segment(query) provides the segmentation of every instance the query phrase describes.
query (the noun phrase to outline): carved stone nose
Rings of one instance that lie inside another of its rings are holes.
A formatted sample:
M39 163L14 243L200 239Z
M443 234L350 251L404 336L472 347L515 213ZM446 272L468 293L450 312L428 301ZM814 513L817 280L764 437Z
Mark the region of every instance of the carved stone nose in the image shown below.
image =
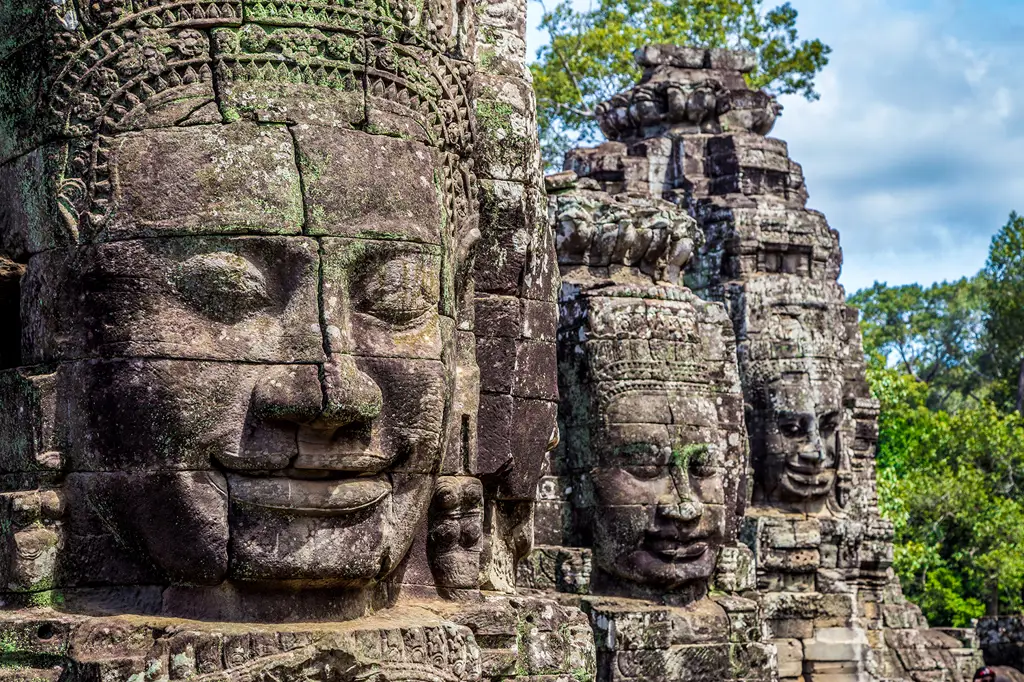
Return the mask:
M322 383L324 398L323 409L315 424L319 428L341 427L352 423L369 422L377 418L382 410L383 400L381 390L374 380L357 367L351 355L332 355L325 365Z
M798 455L800 459L810 462L817 463L824 461L824 453L822 447L815 447L799 452Z
M676 521L691 522L700 518L703 514L704 510L704 506L700 501L693 498L689 498L676 501L661 503L658 508L659 513L662 517Z
M317 367L312 365L301 366L280 366L272 368L257 383L253 391L252 405L255 415L260 419L266 421L279 421L309 424L318 418L322 412L323 402Z

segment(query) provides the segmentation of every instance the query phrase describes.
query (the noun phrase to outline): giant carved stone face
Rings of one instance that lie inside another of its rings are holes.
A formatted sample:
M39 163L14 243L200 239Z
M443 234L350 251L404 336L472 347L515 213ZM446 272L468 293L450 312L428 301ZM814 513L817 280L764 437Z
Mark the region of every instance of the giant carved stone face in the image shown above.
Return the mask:
M167 580L181 584L215 584L226 580L363 588L386 577L406 554L429 505L444 446L454 377L455 329L449 240L445 235L446 197L435 181L440 154L423 144L349 130L297 127L300 163L319 166L299 184L286 129L237 123L216 132L151 131L122 138L118 159L122 180L119 240L45 253L31 259L24 283L30 300L41 302L30 314L26 333L38 358L61 360L60 413L66 417L69 504L94 511L116 541L142 560L142 577L110 570L98 580ZM226 181L204 186L208 160L246 152L229 144L235 138L268 136L255 175L277 185L233 187ZM188 219L215 222L235 213L257 223L262 215L281 226L268 235L184 234ZM88 542L89 529L83 529L70 545ZM141 149L157 157L135 166ZM181 154L163 154L176 143L185 146ZM173 200L185 203L180 213L169 204Z
M762 389L766 399L760 414L751 420L756 426L754 440L755 454L763 497L766 502L786 508L804 508L822 503L834 489L839 453L839 432L842 404L842 387L838 381L821 380L808 373L786 373Z
M37 28L53 40L35 40L51 52L12 75L48 83L39 111L13 120L22 155L4 155L0 250L27 265L22 280L22 365L54 382L57 463L46 472L67 503L56 586L259 586L382 589L423 529L447 445L472 441L475 421L473 333L457 320L471 298L467 258L476 230L467 63L456 35L464 19L454 4L430 3L407 13L389 4L332 3L329 9L273 1L244 8L239 1L131 4L127 2L65 3ZM39 467L6 460L1 473L36 476Z
M596 590L641 595L672 591L698 596L705 591L721 546L735 533L737 493L745 455L741 398L728 321L720 308L699 301L686 290L651 287L642 299L628 287L621 298L604 291L589 298L590 335L584 346L588 370L591 412L588 443L594 462L587 475L594 493L593 534Z

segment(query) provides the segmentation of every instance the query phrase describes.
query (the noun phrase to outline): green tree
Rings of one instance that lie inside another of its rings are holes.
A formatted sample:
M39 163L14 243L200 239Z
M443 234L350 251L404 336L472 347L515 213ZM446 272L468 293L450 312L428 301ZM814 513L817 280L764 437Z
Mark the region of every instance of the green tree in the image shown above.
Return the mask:
M546 6L540 26L548 32L550 42L538 50L536 62L531 65L538 102L538 118L546 163L560 167L562 155L576 142L593 142L599 133L593 115L596 104L633 85L641 74L632 57L632 51L644 45L658 43L753 50L758 56L758 67L748 78L749 85L778 94L800 94L810 100L817 99L813 78L827 63L831 49L819 40L799 40L796 27L797 12L788 2L772 9L764 9L764 0L601 0L589 11L574 11L570 0L565 0L549 11Z
M994 397L1007 407L1013 406L1019 412L1024 411L1024 218L1013 211L1008 221L993 238L987 261L982 273L987 311L985 326L986 331L984 366L995 382Z
M895 527L895 566L906 592L934 624L965 625L983 613L1020 612L1024 606L1024 421L1021 411L1024 388L1024 218L1014 212L992 240L986 266L976 277L925 287L914 285L891 287L877 283L849 298L859 308L873 392L881 404L877 466L880 508Z
M908 596L920 605L932 624L962 626L986 612L1020 611L1024 586L1024 418L1015 413L1005 414L986 399L952 413L928 409L925 403L930 390L926 385L898 369L874 367L869 373L873 391L881 403L880 432L877 463L880 507L883 514L893 522L895 530L895 566Z
M926 288L918 284L891 287L879 282L849 297L849 302L861 310L861 323L866 353L873 364L893 366L930 387L926 402L932 409L954 409L965 399L983 397L986 378L978 368L983 350L985 311L984 285L979 278L964 278L954 282L942 282Z

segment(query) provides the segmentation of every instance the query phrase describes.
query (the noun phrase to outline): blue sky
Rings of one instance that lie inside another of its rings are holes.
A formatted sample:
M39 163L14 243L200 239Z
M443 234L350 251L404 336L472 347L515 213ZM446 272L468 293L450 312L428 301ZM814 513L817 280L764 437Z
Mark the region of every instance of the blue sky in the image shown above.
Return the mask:
M804 166L812 207L823 211L840 234L845 256L841 281L850 292L878 280L894 284L940 281L973 274L984 265L989 240L1014 208L1024 214L1024 81L1024 0L791 0L800 15L798 26L802 37L818 37L834 48L830 64L817 79L821 99L811 104L797 97L781 98L786 110L771 135L788 141L792 158ZM538 3L530 0L528 47L532 56L545 37L534 29L541 13ZM575 0L578 7L586 7L589 0Z

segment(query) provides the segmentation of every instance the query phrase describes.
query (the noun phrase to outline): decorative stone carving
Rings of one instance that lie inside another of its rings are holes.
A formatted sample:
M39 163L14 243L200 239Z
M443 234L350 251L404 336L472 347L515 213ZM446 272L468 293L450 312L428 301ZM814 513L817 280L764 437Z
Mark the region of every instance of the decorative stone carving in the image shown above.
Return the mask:
M627 140L691 133L713 133L745 131L767 136L783 107L772 97L761 91L751 91L746 85L741 74L750 73L757 65L753 55L722 50L707 50L664 45L651 45L636 50L635 59L644 69L643 77L637 86L598 105L596 112L599 126L609 140Z
M593 673L593 645L581 635L582 613L544 600L482 595L481 587L513 594L516 564L532 545L533 499L545 452L556 440L556 277L553 239L544 217L534 106L521 50L525 6L498 3L319 0L67 0L13 0L0 7L0 377L0 593L5 608L0 658L68 679L149 677L241 679L466 680ZM218 619L225 627L178 620L194 637L181 643L152 617ZM502 621L477 637L460 619L495 619ZM317 628L266 623L353 620ZM30 619L38 630L31 638L16 631ZM401 610L415 598L423 613ZM224 645L227 630L243 643ZM516 140L512 153L495 142Z
M585 617L576 609L562 607L547 600L495 597L446 619L422 605L401 607L387 612L387 618L361 619L344 623L248 624L169 620L154 622L119 616L89 617L36 610L0 614L0 625L5 633L5 668L11 679L60 680L79 682L98 679L239 680L336 680L340 682L390 682L394 681L469 682L516 679L593 679L594 643Z
M840 433L844 413L841 351L848 345L844 328L842 293L836 286L795 286L783 276L765 275L747 283L733 304L734 314L743 316L740 357L748 409L747 418L751 441L751 461L755 472L754 501L784 510L815 513L830 505L836 512L845 500L836 495L836 478L850 479L850 458Z
M737 522L742 512L747 453L742 397L732 325L722 305L702 301L680 283L682 269L703 240L694 220L669 202L649 197L610 195L571 173L548 179L549 205L563 281L559 322L560 446L550 455L550 475L540 485L538 511L538 548L520 568L520 585L575 593L589 614L597 642L598 680L774 679L775 649L764 643L758 603L738 596L754 586L749 550L736 543ZM708 597L713 582L720 592Z
M856 311L847 307L837 282L842 256L836 235L822 215L806 208L807 192L799 165L789 159L785 143L766 137L781 108L767 94L750 92L742 76L754 67L754 55L657 45L636 51L641 83L598 107L598 122L611 142L568 152L563 173L548 178L565 285L563 320L588 319L602 309L595 301L622 289L622 278L635 274L676 282L682 271L686 283L702 299L723 303L731 323L718 336L736 355L750 460L732 470L736 477L749 467L744 493L736 497L750 502L742 513L739 535L745 550L725 545L713 575L717 587L733 592L756 586L754 620L775 647L780 680L879 681L901 679L968 680L978 650L927 626L916 607L906 602L892 569L892 526L878 515L873 459L878 405L869 396ZM643 583L644 571L617 571L617 583L601 579L624 534L600 533L616 516L582 501L591 493L578 474L579 452L597 459L615 440L600 432L567 429L565 451L553 453L549 474L538 487L538 549L522 568L522 581L540 588L580 594L600 590L621 593ZM620 363L623 373L638 383L653 378L644 364L629 362L628 340L646 325L649 338L660 339L667 326L663 318L634 316L636 323L614 331L614 351L596 356L586 344L594 334L585 324L559 337L562 367L593 363L597 357ZM630 667L629 657L604 653L598 638L601 675L657 679L658 670L671 669L677 641L646 639L648 668ZM574 419L602 383L589 377L562 395L564 421ZM698 369L728 368L733 365L690 348L678 356L687 355ZM661 237L695 216L701 235L684 241ZM620 411L648 423L657 399ZM651 259L646 244L678 244L682 259L667 255L671 249L652 249L662 260ZM701 411L665 401L674 420ZM710 327L697 326L696 338L714 339ZM623 619L603 616L615 622L608 632L621 632ZM729 383L721 374L711 384L722 390ZM603 650L622 650L620 638Z

